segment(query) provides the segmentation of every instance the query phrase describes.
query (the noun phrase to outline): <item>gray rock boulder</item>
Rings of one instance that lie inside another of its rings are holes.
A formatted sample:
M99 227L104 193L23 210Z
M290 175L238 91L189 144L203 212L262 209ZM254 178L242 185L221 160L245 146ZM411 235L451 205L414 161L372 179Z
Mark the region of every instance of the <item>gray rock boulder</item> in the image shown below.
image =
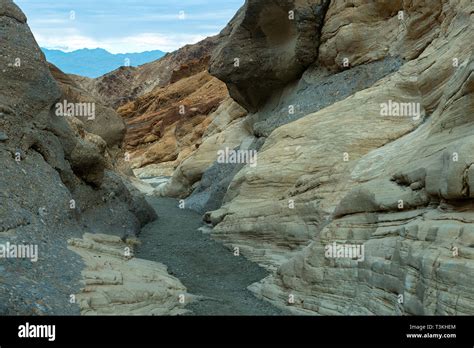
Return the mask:
M329 1L325 0L309 0L305 1L285 0L264 1L254 0L247 0L245 4L221 34L222 38L221 44L215 50L210 63L210 73L226 83L232 98L251 112L255 112L270 95L275 90L300 77L306 68L317 59L320 32Z

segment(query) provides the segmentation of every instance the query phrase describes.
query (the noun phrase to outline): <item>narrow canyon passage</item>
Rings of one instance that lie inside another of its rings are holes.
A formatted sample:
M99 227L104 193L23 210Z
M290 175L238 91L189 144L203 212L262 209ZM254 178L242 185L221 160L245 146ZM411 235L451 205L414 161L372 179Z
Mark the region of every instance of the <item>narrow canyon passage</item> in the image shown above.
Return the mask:
M200 297L202 299L186 306L195 315L283 315L281 311L270 304L255 297L247 288L251 284L264 278L268 273L256 264L246 259L242 256L234 256L231 251L201 232L197 230L201 225L201 216L193 211L178 208L178 200L151 196L146 199L157 212L159 218L143 228L140 238L142 244L137 251L137 257L162 263L168 266L168 272L179 279L186 287L189 293Z

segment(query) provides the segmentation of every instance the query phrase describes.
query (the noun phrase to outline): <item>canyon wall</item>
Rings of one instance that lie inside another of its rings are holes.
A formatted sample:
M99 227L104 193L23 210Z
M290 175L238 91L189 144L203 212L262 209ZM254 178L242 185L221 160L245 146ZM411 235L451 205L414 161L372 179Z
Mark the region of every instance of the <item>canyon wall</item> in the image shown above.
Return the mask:
M54 67L48 65L29 28L24 13L10 0L0 0L0 35L2 39L0 61L2 79L0 83L0 164L2 171L0 178L0 243L2 247L0 290L0 315L63 315L80 314L82 307L70 297L80 292L84 269L89 259L68 249L68 240L80 239L84 233L115 235L116 239L128 240L136 235L145 224L156 219L156 214L143 197L117 169L125 128L124 122L114 111L103 104ZM155 311L175 313L172 303L179 300L164 288L152 294ZM156 267L155 282L161 277L169 283L169 288L182 292L186 291L180 283L167 275L164 266L157 264L146 264L142 270ZM121 271L126 279L137 272L140 261L129 262L119 259L113 262L115 268ZM144 297L131 293L129 298L116 297L113 304L102 303L100 313L105 313L122 300L131 306L135 301L139 307ZM59 112L57 106L65 101L75 106L84 103L96 107L94 114L76 113L77 108ZM10 247L30 249L30 255L7 255L4 251ZM84 292L81 299L94 306L93 294ZM106 268L100 275L106 279L114 274ZM99 257L92 249L88 257Z
M253 125L254 136L267 138L259 153L257 167L245 166L230 183L221 208L208 214L208 220L214 225L213 236L233 247L239 246L246 256L273 270L275 274L250 288L259 296L296 313L414 315L441 314L472 314L474 310L472 276L474 268L472 243L470 177L472 161L471 116L473 109L472 2L459 0L445 1L330 1L318 40L311 40L319 55L300 77L292 76L295 80L275 85L271 94L264 87L258 101L253 98L260 91L248 91L252 78L260 81L284 69L289 62L273 63L268 70L259 70L259 55L251 53L254 45L278 49L262 23L253 19L260 16L268 21L268 12L249 0L241 13L241 27L234 28L214 54L210 71L227 83L233 96L249 109L248 122ZM272 1L273 5L284 11L295 9L296 21L307 16L307 8L314 10L313 27L321 27L318 12L324 10L324 1L302 2L308 7L299 10L300 2ZM327 247L335 245L364 245L364 259L328 257ZM396 112L386 115L381 111L389 103L419 106L419 112L403 115ZM245 73L232 66L233 56L243 56ZM293 25L288 43L304 39L298 33L298 24ZM244 33L259 32L258 40L248 40ZM274 20L290 22L280 26L292 25L291 20L281 15Z
M166 168L171 168L171 172L186 158L200 146L202 137L207 127L212 121L211 115L228 95L224 84L203 70L197 73L162 88L156 90L120 107L118 112L127 124L127 133L125 139L125 149L130 153L132 168L141 168L151 164L156 164L160 163L163 169L163 174L170 173Z

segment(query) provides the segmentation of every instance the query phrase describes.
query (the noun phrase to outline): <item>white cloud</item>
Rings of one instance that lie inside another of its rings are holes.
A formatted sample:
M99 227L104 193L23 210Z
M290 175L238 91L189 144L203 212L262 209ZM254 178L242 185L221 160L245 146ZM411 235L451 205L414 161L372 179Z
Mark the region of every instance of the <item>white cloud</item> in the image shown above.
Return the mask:
M33 21L28 22L31 23L29 24L34 23L34 25L41 26L60 25L64 25L70 23L70 20L61 18L40 18L42 19L37 19Z
M41 47L52 49L60 49L68 52L84 48L103 48L114 54L121 53L127 53L140 52L152 50L160 50L170 52L175 50L187 44L193 44L205 38L207 35L195 34L171 34L165 35L153 33L143 33L136 35L116 38L96 39L71 32L60 35L51 35L45 36L40 34L36 34L36 39Z
M69 34L54 36L56 35L51 35L45 36L41 34L36 34L35 37L39 45L42 47L50 49L60 49L68 52L71 51L83 48L97 48L101 45L94 39L77 34Z

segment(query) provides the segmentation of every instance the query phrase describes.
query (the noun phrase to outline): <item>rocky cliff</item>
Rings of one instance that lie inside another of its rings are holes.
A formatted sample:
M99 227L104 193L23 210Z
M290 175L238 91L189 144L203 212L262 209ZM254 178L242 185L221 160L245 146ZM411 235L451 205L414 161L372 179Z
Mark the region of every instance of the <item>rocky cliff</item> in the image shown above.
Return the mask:
M130 155L132 167L141 168L151 164L160 164L163 169L163 174L167 173L166 169L170 167L171 171L200 146L202 137L212 120L210 116L218 107L227 96L227 91L225 86L222 82L211 76L204 69L196 73L178 80L163 88L159 88L119 108L118 112L123 118L127 124L127 133L125 139L125 146Z
M183 47L176 51L169 53L159 60L136 67L128 67L124 66L99 78L94 79L78 76L70 76L80 85L92 95L103 101L107 105L116 108L153 91L155 88L164 87L181 79L190 76L207 69L209 58L218 41L219 37L210 37L194 45L188 45Z
M305 24L308 9L314 10L313 27L322 27L316 39L306 43L320 54L295 81L276 87L270 96L265 88L258 102L247 96L251 78L275 75L289 63L274 64L260 76L259 64L249 65L243 74L231 67L230 57L241 53L244 61L260 60L258 56L246 57L257 42L245 39L249 21L260 16L268 21L268 14L253 1L249 0L240 15L240 27L234 28L213 58L211 71L233 87L236 96L249 106L255 137L269 135L259 153L257 167L245 166L235 177L227 190L224 207L210 214L214 236L234 246L241 246L248 256L275 271L274 275L251 287L260 296L297 313L415 315L473 313L473 257L470 181L472 140L469 135L473 108L472 3L468 1L380 1L331 1L321 26L319 11L324 11L324 1L306 1L303 9L291 1L271 2L283 12L295 8L295 24L282 16L278 20L293 28L290 41L306 40L298 31L299 19ZM364 246L363 260L349 257L331 257L327 252L334 245ZM263 24L249 27L264 34L258 38L270 49L276 49ZM391 106L413 106L413 110L397 111ZM291 113L291 106L300 111ZM387 105L392 112L385 113Z
M2 79L0 85L0 165L2 169L0 180L0 241L1 247L0 314L28 315L35 314L78 314L82 308L72 298L80 292L81 272L85 267L83 258L68 249L67 239L79 239L85 233L104 233L121 237L126 241L140 231L141 227L156 218L156 214L144 199L116 169L116 160L123 140L125 127L123 122L113 110L105 106L55 68L48 65L28 27L26 17L11 0L0 0L0 35L2 39L0 61ZM168 303L178 301L173 294L165 289L154 297L163 297L155 302L155 310L172 311L173 304L168 308ZM125 260L115 260L114 267L122 271L124 279L136 272L137 261L128 266ZM170 288L185 291L177 280L169 278ZM156 272L155 279L167 277L165 268L157 264L162 269ZM142 297L132 297L127 303L140 305ZM102 314L107 311L107 304L101 303ZM86 293L81 296L86 300L90 296Z

